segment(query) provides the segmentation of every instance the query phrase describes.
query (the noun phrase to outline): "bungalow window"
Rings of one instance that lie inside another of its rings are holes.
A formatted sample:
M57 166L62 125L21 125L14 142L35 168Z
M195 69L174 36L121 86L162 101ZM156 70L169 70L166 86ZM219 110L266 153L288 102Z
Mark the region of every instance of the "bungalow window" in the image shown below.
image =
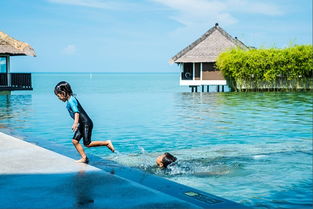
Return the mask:
M6 73L7 71L7 61L6 57L0 57L0 73Z
M205 71L218 71L218 69L216 69L215 62L210 62L206 63L203 63L202 70Z
M185 80L192 80L193 78L193 63L183 63L183 68L182 79Z

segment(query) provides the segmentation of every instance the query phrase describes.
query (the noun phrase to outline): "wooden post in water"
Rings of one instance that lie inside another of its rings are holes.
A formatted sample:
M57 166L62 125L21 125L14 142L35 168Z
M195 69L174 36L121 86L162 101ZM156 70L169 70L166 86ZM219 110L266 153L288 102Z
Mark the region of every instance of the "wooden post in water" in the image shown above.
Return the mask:
M188 86L191 88L191 92L199 92L197 90L197 86Z
M209 92L209 85L207 85L207 92Z

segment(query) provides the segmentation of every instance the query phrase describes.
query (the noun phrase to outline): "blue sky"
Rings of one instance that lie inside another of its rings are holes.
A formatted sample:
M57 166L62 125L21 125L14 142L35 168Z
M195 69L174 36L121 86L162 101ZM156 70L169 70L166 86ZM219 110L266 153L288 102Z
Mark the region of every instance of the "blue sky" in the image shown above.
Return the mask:
M168 64L168 60L182 49L197 39L217 22L225 30L232 36L236 36L247 45L262 48L276 47L283 48L293 44L312 44L312 0L306 0L26 0L1 0L0 25L0 30L17 39L29 43L35 50L38 57L11 57L11 71L16 72L178 72L178 66Z

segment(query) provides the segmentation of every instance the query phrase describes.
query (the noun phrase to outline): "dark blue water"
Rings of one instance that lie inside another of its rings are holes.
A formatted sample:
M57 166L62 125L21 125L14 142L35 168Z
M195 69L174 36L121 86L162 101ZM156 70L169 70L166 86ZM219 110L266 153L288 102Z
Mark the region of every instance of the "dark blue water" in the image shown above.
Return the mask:
M33 74L34 92L14 92L10 95L0 95L0 131L24 138L30 141L33 139L56 143L70 149L74 149L71 143L72 134L71 129L72 121L63 103L54 96L53 89L55 84L62 80L70 82L77 97L94 122L93 140L112 139L118 154L112 154L105 148L88 149L86 153L91 153L107 159L113 160L128 166L140 168L164 177L246 205L258 208L312 208L312 94L307 92L223 93L190 93L188 87L179 87L179 73L131 74L108 73L100 74L38 74ZM164 152L170 152L179 158L178 162L166 171L153 168L155 157Z

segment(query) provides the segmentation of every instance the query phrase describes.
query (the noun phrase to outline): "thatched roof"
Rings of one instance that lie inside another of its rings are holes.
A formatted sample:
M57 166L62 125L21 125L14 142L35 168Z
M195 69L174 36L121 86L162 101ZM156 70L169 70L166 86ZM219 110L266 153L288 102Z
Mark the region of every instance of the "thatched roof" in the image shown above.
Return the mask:
M216 23L215 26L210 29L203 35L201 37L185 48L169 60L170 63L176 63L199 62L215 62L217 58L220 53L232 48L239 47L244 49L248 49L248 47L236 38L234 38L225 31Z
M32 56L36 56L34 49L28 44L14 39L6 34L2 32L0 32L0 54L4 54L12 56L25 55Z

